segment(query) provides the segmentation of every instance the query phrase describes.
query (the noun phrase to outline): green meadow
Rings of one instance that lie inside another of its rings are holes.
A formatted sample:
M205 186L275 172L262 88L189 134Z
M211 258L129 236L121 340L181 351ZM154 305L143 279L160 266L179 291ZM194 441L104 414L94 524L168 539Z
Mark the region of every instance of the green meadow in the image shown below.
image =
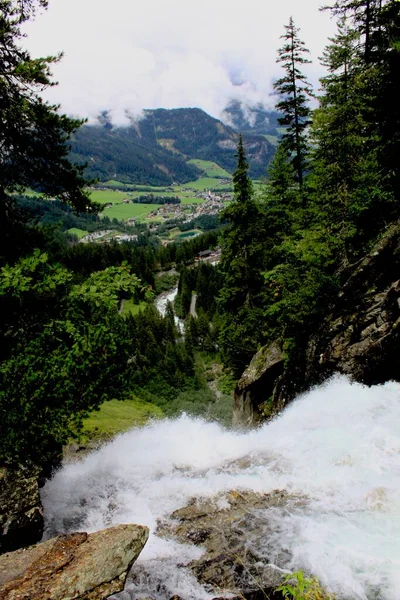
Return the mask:
M195 166L203 171L205 177L214 178L221 178L230 179L232 178L231 174L214 162L198 159L192 159L188 161L187 160L187 164L191 164Z
M144 220L149 213L153 210L157 209L161 206L154 204L140 204L131 203L127 204L115 204L111 207L104 210L102 214L110 218L111 219L115 218L122 221L126 220L130 218L135 218L139 220Z
M85 237L89 233L88 231L76 228L72 228L66 231L69 233L75 235L80 239L83 237Z
M203 177L195 181L187 183L182 185L182 188L195 190L200 191L206 191L212 189L216 189L221 188L225 189L225 188L229 187L226 182L218 178Z
M130 197L128 193L116 191L111 189L109 190L94 190L90 191L90 199L94 202L101 203L99 204L113 203L113 204L122 202L124 198Z
M84 420L82 433L79 439L83 442L91 440L105 441L136 426L143 426L149 419L162 418L164 414L162 410L157 406L135 398L120 401L115 399L103 403L98 411L93 412Z

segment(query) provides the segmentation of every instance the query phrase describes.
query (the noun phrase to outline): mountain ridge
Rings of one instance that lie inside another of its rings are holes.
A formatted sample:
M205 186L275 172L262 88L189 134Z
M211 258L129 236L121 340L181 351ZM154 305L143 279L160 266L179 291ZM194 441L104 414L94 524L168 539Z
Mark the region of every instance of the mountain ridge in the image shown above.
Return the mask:
M198 108L188 108L166 109L144 109L142 118L131 121L131 125L123 127L114 126L105 112L100 118L98 125L85 125L78 130L71 141L71 159L78 164L87 163L86 175L101 181L113 179L128 183L167 185L175 182L184 183L196 179L201 175L201 171L187 161L194 159L201 159L215 162L231 174L236 166L235 154L239 131L215 118ZM254 179L265 175L266 168L274 153L274 146L262 135L252 133L251 126L243 134L251 175ZM240 122L236 106L236 119Z

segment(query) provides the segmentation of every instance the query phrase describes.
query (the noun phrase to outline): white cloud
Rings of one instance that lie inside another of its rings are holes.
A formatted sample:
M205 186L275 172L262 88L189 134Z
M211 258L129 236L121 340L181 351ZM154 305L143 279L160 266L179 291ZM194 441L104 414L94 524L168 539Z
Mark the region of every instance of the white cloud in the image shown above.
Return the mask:
M314 64L304 68L315 85L322 72L317 59L334 27L327 13L319 13L319 0L246 0L168 0L114 0L110 3L103 0L51 0L49 9L26 27L27 44L33 55L39 56L64 51L64 58L53 70L58 86L48 91L47 97L51 102L60 103L66 112L93 120L101 110L110 109L115 122L122 123L126 120L125 111L138 115L143 108L199 106L217 118L230 99L236 98L252 104L259 102L272 107L275 101L270 97L273 79L281 73L275 62L277 49L281 43L279 38L291 14L301 31L300 36L311 51Z

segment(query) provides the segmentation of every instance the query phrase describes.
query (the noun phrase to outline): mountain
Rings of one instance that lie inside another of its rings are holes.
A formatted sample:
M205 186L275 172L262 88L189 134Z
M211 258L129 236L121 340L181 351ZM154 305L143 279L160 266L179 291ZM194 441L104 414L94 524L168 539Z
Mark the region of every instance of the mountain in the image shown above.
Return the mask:
M247 105L238 101L231 101L222 113L221 117L223 122L237 130L243 132L251 132L252 134L263 135L278 137L280 126L278 122L279 113L276 111L270 111L260 104L253 106Z
M200 159L214 161L232 174L236 166L235 152L238 138L238 130L209 115L199 108L145 110L142 118L131 121L131 126L115 127L108 119L106 113L102 115L97 126L83 126L75 135L71 143L71 158L79 164L88 163L87 175L104 181L110 179L126 182L159 185L166 185L176 182L184 183L200 177L200 171L192 164L186 164L190 159ZM243 134L251 176L255 178L265 175L266 167L274 152L274 146L262 135L255 134L248 127Z

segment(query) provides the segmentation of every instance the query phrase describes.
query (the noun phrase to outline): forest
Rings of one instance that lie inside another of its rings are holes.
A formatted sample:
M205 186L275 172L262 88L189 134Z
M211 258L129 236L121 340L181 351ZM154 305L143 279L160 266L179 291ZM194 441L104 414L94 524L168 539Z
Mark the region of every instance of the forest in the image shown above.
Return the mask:
M0 97L2 112L0 127L0 189L0 361L0 454L2 463L15 464L22 460L43 464L56 464L63 445L80 433L83 418L110 398L126 399L133 393L162 407L168 415L179 409L186 397L200 394L207 403L209 394L201 364L201 354L217 355L229 377L238 378L260 346L279 338L287 361L301 366L303 336L318 325L350 268L360 260L389 225L399 219L400 105L398 101L400 62L400 3L393 0L336 0L327 8L337 19L337 34L329 40L322 58L327 73L321 82L317 109L311 110L310 99L316 95L303 72L310 55L292 18L285 27L277 57L283 75L275 83L280 124L284 129L261 194L256 195L249 174L245 141L239 135L233 179L234 199L221 213L224 226L179 245L158 246L143 232L137 243L103 246L75 244L59 233L85 220L85 230L96 226L99 207L89 201L83 167L71 162L67 143L83 123L62 114L41 99L42 88L51 85L50 67L59 57L33 59L22 47L21 24L34 17L35 9L46 2L1 0ZM152 305L157 272L174 267L180 273L176 306L169 305L163 318ZM39 189L47 198L57 198L50 210L63 212L62 230L31 217L33 200L22 197L27 188ZM219 245L223 248L219 266L193 263L199 252ZM139 315L120 315L121 301L128 298L149 304ZM175 328L175 314L186 321L184 335ZM196 317L189 314L193 292L197 296Z

